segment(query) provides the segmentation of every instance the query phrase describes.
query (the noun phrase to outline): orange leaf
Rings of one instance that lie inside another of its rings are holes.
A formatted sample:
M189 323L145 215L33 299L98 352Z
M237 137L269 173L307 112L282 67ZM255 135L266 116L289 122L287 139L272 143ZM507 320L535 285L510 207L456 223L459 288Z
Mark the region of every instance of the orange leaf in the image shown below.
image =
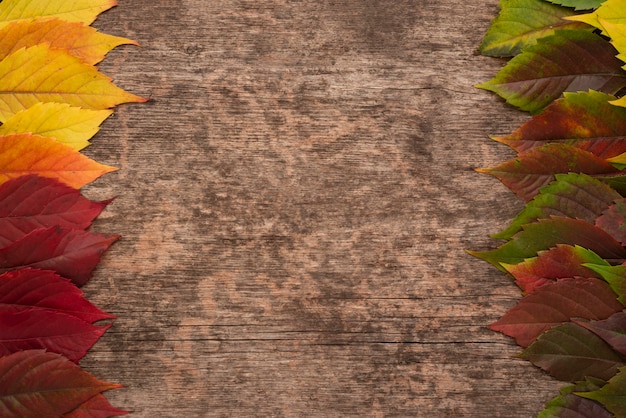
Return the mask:
M5 58L12 53L22 48L44 43L49 44L52 49L63 49L87 64L93 65L101 61L108 52L119 45L128 44L137 44L136 42L128 39L100 33L94 28L79 22L69 22L57 19L38 19L34 20L24 20L12 23L0 29L0 60Z
M10 116L33 105L38 102L55 102L66 103L73 106L96 110L107 109L126 102L141 102L146 100L129 93L115 86L108 77L102 74L94 67L86 64L62 50L54 50L43 43L29 48L18 50L0 62L0 122L4 122Z
M0 183L4 183L10 179L19 177L26 174L36 174L46 177L55 178L64 183L77 189L94 180L106 173L116 170L115 168L97 163L68 146L52 139L26 133L0 136Z
M117 4L117 0L7 0L3 0L0 4L0 27L10 22L20 20L30 20L36 17L54 17L73 22L82 22L86 24L91 24L99 14Z

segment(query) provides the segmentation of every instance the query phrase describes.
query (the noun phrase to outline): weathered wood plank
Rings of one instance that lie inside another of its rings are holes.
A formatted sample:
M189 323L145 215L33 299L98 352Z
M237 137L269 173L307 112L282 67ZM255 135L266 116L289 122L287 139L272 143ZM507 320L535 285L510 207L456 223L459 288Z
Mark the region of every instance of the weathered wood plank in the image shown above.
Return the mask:
M486 237L512 218L521 204L495 180L474 173L471 167L491 165L511 155L504 147L489 142L486 135L510 132L524 117L473 85L493 76L502 63L473 53L496 10L497 0L480 0L467 5L447 0L432 1L142 0L120 2L120 7L103 15L95 25L105 31L138 39L142 48L124 47L112 52L100 68L132 91L153 98L147 105L121 107L86 152L103 162L122 168L85 190L90 197L119 196L95 225L95 230L122 233L124 238L110 250L86 291L97 304L120 318L82 364L98 376L128 386L109 395L115 405L132 409L137 417L222 416L330 416L527 417L537 413L560 385L526 363L513 358L519 349L508 339L485 329L520 296L509 279L463 252L495 245Z

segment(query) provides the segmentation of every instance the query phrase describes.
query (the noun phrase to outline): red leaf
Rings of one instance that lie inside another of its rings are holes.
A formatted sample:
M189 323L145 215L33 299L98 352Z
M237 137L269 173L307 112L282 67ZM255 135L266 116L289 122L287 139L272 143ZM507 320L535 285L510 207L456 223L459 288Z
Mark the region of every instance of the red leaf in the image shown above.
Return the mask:
M623 306L617 301L617 297L606 282L599 279L591 278L578 278L574 279L562 279L554 283L549 283L542 286L533 293L523 298L499 320L491 325L491 329L501 332L514 338L521 347L528 347L540 334L558 324L569 321L573 318L580 318L598 320L607 318L617 312L622 312Z
M76 409L62 416L62 418L105 418L127 414L129 412L112 407L108 401L104 396L99 394L90 399L81 405Z
M615 314L608 318L603 320L586 322L584 321L574 321L579 325L584 327L593 332L609 344L614 349L626 357L626 310Z
M57 227L53 227L35 230L16 242L6 247L0 249L0 273L21 268L29 267L55 271L61 275L70 279L77 285L81 286L91 277L91 273L98 263L102 254L119 236L113 235L96 234L86 231L66 229Z
M559 244L555 247L545 251L540 251L536 257L527 259L520 263L511 265L506 264L504 267L516 280L516 284L526 293L531 293L541 285L554 282L557 279L579 277L589 277L602 278L599 274L583 266L584 263L600 263L604 261L594 253L579 246L574 246Z
M63 278L51 271L45 270L24 269L5 273L0 275L0 309L18 311L35 308L50 312L55 312L73 316L89 323L105 319L112 319L116 317L100 310L83 297L83 293L73 284L68 280Z
M0 417L49 417L60 416L75 409L82 404L103 391L120 387L119 385L101 381L60 355L39 350L28 350L19 352L0 358Z
M81 195L79 191L51 178L42 177L35 175L27 175L9 181L0 185L0 247L4 247L21 238L28 233L38 228L56 226L71 229L86 229L110 201L98 202L92 202Z
M593 175L613 174L619 171L608 162L588 152L565 144L551 143L539 147L533 148L514 159L505 162L495 167L476 170L480 172L490 174L497 178L520 198L529 201L535 196L542 187L555 180L554 174L572 172Z
M91 348L110 326L95 326L70 315L36 309L17 311L0 305L0 355L6 355L20 350L43 349L60 354L77 363L85 354Z
M626 199L620 199L614 204L607 208L601 216L597 218L595 224L606 232L623 245L626 245Z

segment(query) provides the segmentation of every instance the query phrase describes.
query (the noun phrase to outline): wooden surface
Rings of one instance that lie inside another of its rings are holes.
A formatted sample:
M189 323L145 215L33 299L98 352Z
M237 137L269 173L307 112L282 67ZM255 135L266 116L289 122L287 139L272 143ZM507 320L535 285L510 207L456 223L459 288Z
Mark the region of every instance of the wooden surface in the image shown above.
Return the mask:
M476 0L467 4L444 0L119 0L120 6L102 15L95 25L103 31L136 39L143 47L122 47L111 53L100 69L130 91L153 98L148 104L123 106L105 124L86 154L121 168L84 190L92 199L118 196L93 227L96 231L122 234L84 290L95 303L119 318L82 364L97 376L126 386L107 395L114 405L135 411L133 417L532 417L561 385L516 356L520 349L509 339L485 328L513 305L519 294L509 278L465 253L465 249L485 249L497 244L487 237L512 218L522 205L494 179L472 172L472 167L492 165L512 156L507 149L489 140L487 135L508 133L525 118L492 95L472 87L496 74L503 61L477 56L474 52L497 9L497 0Z

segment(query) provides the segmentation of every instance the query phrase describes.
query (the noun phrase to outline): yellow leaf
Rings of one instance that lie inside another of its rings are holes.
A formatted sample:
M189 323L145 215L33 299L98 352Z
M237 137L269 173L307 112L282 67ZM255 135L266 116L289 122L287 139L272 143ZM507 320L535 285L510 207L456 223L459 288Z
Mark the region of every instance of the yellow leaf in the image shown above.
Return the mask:
M115 86L108 77L98 72L96 68L86 64L62 50L53 50L43 43L26 49L21 49L15 52L0 62L0 122L4 122L12 115L33 105L38 102L53 102L66 103L72 106L96 110L107 109L126 102L141 102L146 100L129 93Z
M37 17L53 17L72 22L81 22L88 25L92 23L100 13L116 5L116 0L3 0L0 4L0 27L17 20L30 20Z
M116 170L115 168L97 163L68 146L58 142L53 139L30 134L21 134L0 136L0 183L28 174L35 174L45 177L55 178L68 185L77 189L91 182L106 173Z
M93 65L101 61L108 52L119 45L128 44L136 44L136 42L125 38L100 33L94 28L79 22L68 22L57 19L31 19L12 23L0 28L0 59L3 59L12 53L22 48L36 45L42 43L48 43L52 49L64 49L85 63Z
M626 153L623 153L619 155L611 158L608 158L607 161L614 164L626 164ZM611 102L614 103L616 102Z
M602 30L603 34L607 34L605 29L601 20L607 21L614 24L626 24L626 0L606 0L599 8L592 12L587 14L571 16L567 17L564 19L583 22Z
M23 133L29 133L52 138L71 147L76 150L80 150L89 145L89 139L94 136L103 121L112 114L112 110L91 110L73 107L66 104L49 102L51 103L38 103L27 109L19 112L9 118L0 128L0 135Z
M617 106L626 107L626 96L616 100L610 101L610 103Z

